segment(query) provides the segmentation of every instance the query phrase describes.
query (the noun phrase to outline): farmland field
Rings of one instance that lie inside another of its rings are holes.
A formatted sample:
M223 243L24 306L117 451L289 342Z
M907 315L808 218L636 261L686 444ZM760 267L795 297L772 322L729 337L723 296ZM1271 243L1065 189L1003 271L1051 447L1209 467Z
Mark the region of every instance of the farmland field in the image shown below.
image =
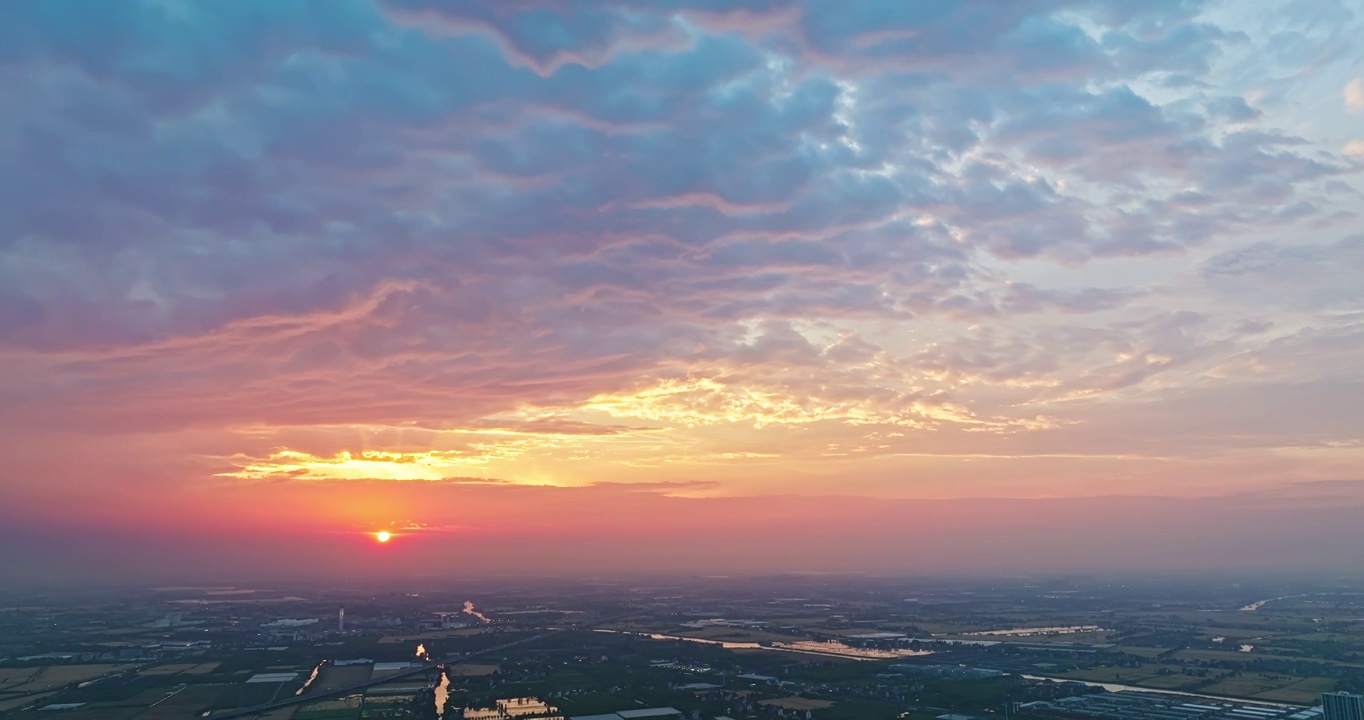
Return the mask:
M811 710L822 709L832 707L835 703L825 700L807 698L795 696L781 698L761 701L760 704L773 706L791 710Z
M323 701L302 706L294 716L295 720L350 720L359 716L364 697L358 695Z
M327 665L322 668L317 679L308 689L307 694L328 692L347 687L369 680L372 672L372 665L365 664L341 666Z
M3 686L6 692L30 692L54 689L114 672L126 670L136 666L129 664L92 664L87 665L49 666L40 668L27 682Z
M455 677L469 677L490 675L499 671L500 667L494 664L458 663L448 667L447 671L450 676Z

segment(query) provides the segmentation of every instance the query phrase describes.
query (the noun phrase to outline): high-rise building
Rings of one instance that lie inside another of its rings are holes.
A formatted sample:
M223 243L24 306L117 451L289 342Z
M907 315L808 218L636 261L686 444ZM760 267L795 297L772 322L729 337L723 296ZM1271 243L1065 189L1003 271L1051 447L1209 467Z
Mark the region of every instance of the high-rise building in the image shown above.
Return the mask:
M1329 692L1321 694L1324 714L1324 720L1364 720L1364 696L1343 692Z
M338 616L338 632L345 632L345 621L344 608L340 608ZM1364 720L1364 718L1359 719Z

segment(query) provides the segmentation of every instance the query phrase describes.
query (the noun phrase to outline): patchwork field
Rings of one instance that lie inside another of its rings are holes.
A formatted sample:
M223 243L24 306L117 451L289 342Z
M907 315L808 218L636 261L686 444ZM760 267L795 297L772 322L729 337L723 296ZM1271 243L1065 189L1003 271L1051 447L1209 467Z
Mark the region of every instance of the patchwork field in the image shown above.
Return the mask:
M16 709L45 699L52 696L54 693L43 693L43 694L20 696L22 697L0 697L0 712Z
M197 716L205 710L236 706L230 699L234 686L225 684L208 684L188 687L138 715L139 720L180 720Z
M40 708L32 714L42 717L56 717L62 720L131 720L141 714L145 708L137 707L117 707L92 705L71 710L53 711L44 711Z
M92 664L84 665L48 666L40 668L35 672L31 669L20 669L21 672L31 673L26 681L15 684L8 684L1 686L5 692L16 692L27 693L55 689L74 683L80 682L111 673L130 669L136 666L129 664Z
M792 642L804 640L809 638L781 634L760 630L719 626L714 626L699 629L683 628L674 633L678 636L727 642Z
M191 670L197 666L197 663L171 663L156 666L139 671L139 675L151 676L172 675L177 674Z
M10 686L23 684L29 681L39 672L41 668L8 668L4 669L0 669L0 691L4 691L8 690Z
M417 633L384 636L378 641L382 644L403 643L412 643L482 634L489 631L483 627L468 627L454 629L425 631Z
M197 664L193 667L183 672L189 675L206 675L215 671L222 664L218 662L208 662Z
M1154 658L1169 651L1167 648L1132 646L1124 646L1117 648L1117 651L1131 655L1147 659Z
M253 716L251 720L291 720L298 711L298 707L287 707Z
M1211 694L1253 698L1281 702L1307 704L1315 703L1322 692L1333 689L1336 681L1323 678L1302 678L1262 673L1244 673L1239 676L1231 676L1225 677L1212 684L1202 687L1199 691Z
M292 718L296 720L351 720L359 717L360 712L363 702L363 697L359 695L354 695L301 706Z
M793 696L789 697L761 701L759 704L773 706L791 710L814 710L828 708L836 704L830 701Z
M449 666L447 670L448 674L452 677L474 677L491 675L499 671L500 666L493 664L460 663Z
M1086 681L1131 684L1144 684L1149 679L1181 679L1180 685L1195 682L1200 678L1184 675L1182 666L1175 664L1144 663L1137 667L1100 666L1072 671L1059 675L1064 678ZM1162 686L1167 688L1179 686L1166 683Z
M318 677L309 687L305 695L316 693L328 692L344 688L369 680L372 673L372 665L351 665L338 667L333 665L326 665L321 670Z
M1181 650L1174 654L1175 658L1182 660L1199 661L1207 661L1211 660L1222 661L1243 662L1250 659L1251 653L1232 651L1194 650Z
M1321 678L1306 678L1274 690L1259 694L1257 698L1267 700L1308 705L1318 702L1321 694L1336 689L1336 680Z

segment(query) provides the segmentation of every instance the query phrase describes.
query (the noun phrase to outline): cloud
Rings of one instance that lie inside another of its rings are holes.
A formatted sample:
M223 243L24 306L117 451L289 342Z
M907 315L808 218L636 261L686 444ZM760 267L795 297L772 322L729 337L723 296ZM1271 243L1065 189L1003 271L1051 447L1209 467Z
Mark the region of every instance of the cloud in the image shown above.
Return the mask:
M1332 309L1357 310L1364 301L1364 292L1353 279L1364 270L1364 235L1355 235L1330 243L1298 243L1294 244L1260 243L1221 254L1210 259L1203 267L1203 272L1215 289L1240 297L1259 296L1261 303L1282 304L1319 311ZM1264 297L1262 289L1271 283L1282 286L1274 297Z
M20 292L8 331L22 337L123 333L135 338L207 327L269 308L305 310L332 305L389 275L457 263L461 274L496 276L526 248L551 236L566 251L552 272L569 287L628 283L642 272L702 273L705 267L621 267L602 261L588 236L625 238L649 227L666 239L694 246L746 236L847 235L884 226L906 208L942 209L969 236L1006 256L1083 255L1070 241L1106 234L1090 205L1061 193L1047 180L1020 182L1002 167L948 195L931 189L955 184L940 168L935 143L901 154L882 139L901 125L920 124L949 144L944 112L967 108L985 121L1012 113L1008 94L988 86L966 92L929 79L922 109L872 98L858 86L888 86L890 78L839 79L817 65L804 72L770 58L773 50L720 33L660 44L640 40L714 8L682 7L678 17L540 8L495 16L470 5L481 18L454 35L391 20L437 9L355 5L325 22L287 5L262 22L308 29L256 41L250 16L190 12L177 21L206 38L197 45L168 45L156 63L247 37L240 59L182 59L180 72L202 67L196 84L149 85L133 77L102 84L95 69L128 62L167 70L120 44L84 50L57 42L65 17L55 14L26 19L37 31L27 53L69 59L18 91L33 101L23 118L36 155L7 235L20 239L5 263ZM857 22L938 23L988 46L1056 24L1014 15L993 19L996 30L971 29L979 8L943 15L870 13ZM1095 129L1092 146L1144 135L1137 95L1113 91L1098 102L1118 102L1112 118L1133 117L1125 131ZM816 44L862 52L859 29L838 40L831 20L815 13L801 21ZM156 38L165 17L131 11L112 26ZM155 99L152 92L218 93L184 106ZM114 142L141 157L137 172L114 164ZM57 266L67 278L100 275L74 293L46 271ZM802 312L789 301L806 294L801 275L790 275L784 312ZM489 67L478 79L433 73L431 67ZM106 227L97 265L79 240ZM1003 199L1014 211L980 227L976 219ZM865 49L877 57L900 52L897 40L881 38ZM538 72L503 61L510 41ZM1055 163L1073 152L1053 143L1036 147ZM458 222L465 244L446 243L439 229ZM856 248L863 261L889 252L885 242ZM58 148L82 147L86 166L71 165ZM59 97L88 96L85 108L65 109ZM558 181L575 167L589 174L569 187ZM87 320L92 306L104 306L114 316ZM154 144L145 130L153 119L164 128ZM594 55L591 62L567 62L565 52ZM875 277L864 284L865 296L881 290ZM1025 52L1045 55L1055 49L1044 44ZM541 273L527 266L526 282L537 282ZM253 305L238 306L248 284ZM401 68L403 83L382 82ZM272 43L295 50L285 58Z
M1288 393L1318 372L1349 389L1358 363L1358 143L1295 116L1319 87L1349 89L1350 12L1282 10L1263 28L1230 24L1202 2L832 3L732 0L472 3L346 0L332 3L242 1L215 7L131 1L87 10L65 2L11 4L0 13L0 328L0 427L27 449L24 477L88 478L80 447L118 464L117 484L194 492L274 479L349 480L485 477L543 486L703 478L719 487L814 488L834 475L868 477L861 491L883 495L930 486L940 458L1048 458L1077 465L1045 469L1073 492L1122 471L1089 458L1179 458L1246 451L1248 436L1172 433L1157 418L1226 419L1181 397ZM1330 392L1320 393L1330 425L1312 426L1320 441L1350 429ZM1312 443L1284 422L1257 429L1253 443ZM21 481L14 502L41 503L37 479ZM170 472L145 465L162 440ZM1301 457L1292 472L1340 472ZM984 469L961 486L1006 481ZM1234 471L1208 473L1231 486Z
M1207 107L1209 114L1233 122L1248 122L1258 119L1263 116L1263 112L1249 105L1244 98L1235 96L1217 98L1208 102Z
M1364 78L1355 78L1344 85L1342 92L1344 103L1347 110L1354 113L1364 113Z
M325 458L292 449L278 449L265 458L234 457L227 460L239 465L240 469L219 473L219 477L253 480L345 480L499 482L480 478L458 478L448 474L458 469L485 466L491 460L517 451L511 448L483 445L474 452L440 450L417 452L398 452L381 450L341 451Z

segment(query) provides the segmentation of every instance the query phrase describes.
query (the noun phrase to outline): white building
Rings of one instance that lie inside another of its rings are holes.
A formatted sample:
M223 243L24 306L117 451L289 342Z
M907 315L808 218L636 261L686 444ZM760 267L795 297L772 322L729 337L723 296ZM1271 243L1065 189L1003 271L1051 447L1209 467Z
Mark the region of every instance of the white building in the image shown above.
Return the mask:
M1329 692L1321 694L1324 714L1324 720L1364 720L1364 696L1342 692Z

